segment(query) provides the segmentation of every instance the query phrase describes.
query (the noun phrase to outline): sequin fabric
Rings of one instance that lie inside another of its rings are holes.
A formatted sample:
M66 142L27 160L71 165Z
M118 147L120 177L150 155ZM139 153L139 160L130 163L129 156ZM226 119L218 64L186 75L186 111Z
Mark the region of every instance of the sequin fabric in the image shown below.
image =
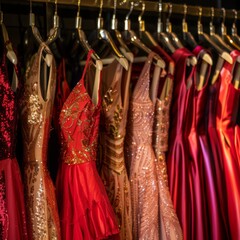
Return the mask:
M96 168L97 146L98 139L101 101L99 88L97 89L98 101L95 105L89 94L91 91L91 86L95 79L95 68L91 60L90 62L92 51L89 51L83 73L81 78L69 95L64 104L60 115L61 137L62 144L61 155L61 161L57 176L56 185L61 226L61 232L64 239L68 240L77 239L81 240L90 239L113 239L108 237L119 233L118 225L114 213L103 184Z
M1 171L0 174L0 239L5 240L7 240L8 234L9 222L9 218L7 208L6 191L6 187L5 176L4 171Z
M21 99L21 124L24 149L23 148L24 158L24 179L28 226L31 239L60 239L60 227L55 194L55 190L47 168L47 151L52 109L54 100L53 97L55 92L56 76L55 60L53 59L51 63L46 98L46 100L42 97L40 72L45 63L41 61L43 57L43 51L46 50L50 55L50 51L46 45L42 44L39 48L38 52L34 55L29 63L26 73L26 77L24 85L24 90Z
M166 157L165 155L168 149L168 141L169 119L169 112L172 98L173 80L170 76L165 79L165 84L168 84L168 92L165 97L161 100L157 98L155 105L155 112L153 136L153 145L156 157L156 162L155 160L159 192L159 202L160 224L160 239L165 240L183 239L182 230L173 205L169 189L166 162Z
M120 63L115 60L113 63L103 69L102 78L102 95L103 97L100 122L100 144L102 151L101 161L102 163L100 174L107 192L108 196L116 215L120 230L120 235L121 239L129 240L132 239L132 218L130 192L130 185L125 164L124 151L124 143L128 106L129 93L126 90L122 95L122 89L123 85L126 89L129 85L131 69L131 64L127 72L124 70Z
M128 116L127 131L125 148L126 154L126 159L130 168L130 181L133 218L133 239L159 239L159 215L157 210L158 208L158 191L155 167L155 155L152 146L152 131L154 116L154 107L152 102L149 97L150 68L152 60L153 53L150 53L139 78L134 88L130 102Z

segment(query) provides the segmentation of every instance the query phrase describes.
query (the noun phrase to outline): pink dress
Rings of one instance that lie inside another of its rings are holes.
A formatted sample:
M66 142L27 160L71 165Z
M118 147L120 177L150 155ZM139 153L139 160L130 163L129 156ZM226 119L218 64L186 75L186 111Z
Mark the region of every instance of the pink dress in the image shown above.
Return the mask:
M128 116L126 141L125 145L126 159L130 168L130 173L129 177L130 181L133 217L133 239L159 239L159 212L157 211L158 207L158 189L155 162L156 158L152 146L152 132L154 116L154 106L149 96L150 74L150 69L154 53L152 51L149 55L133 90L130 102Z
M16 157L16 145L17 125L18 115L17 106L19 87L15 90L10 84L8 75L7 60L6 54L4 51L0 68L0 103L1 101L0 110L0 239L17 240L24 240L28 239L26 217L24 199L23 186L19 166ZM15 70L18 76L17 67Z
M129 94L129 86L131 70L131 64L129 67L128 71L124 70L120 63L116 60L102 70L102 93L103 99L102 104L100 126L101 124L100 133L100 142L101 162L102 164L100 174L106 189L107 193L116 215L120 229L120 233L121 239L130 240L132 239L132 217L130 191L130 185L125 164L124 151L124 141L126 128Z
M116 218L102 181L97 171L96 162L101 101L99 94L98 104L94 104L89 94L90 90L88 87L92 83L94 78L92 74L93 66L90 59L92 53L90 50L82 77L69 95L62 108L60 115L61 139L62 143L61 156L61 161L57 177L56 185L57 189L57 195L61 225L62 238L67 240L94 239L104 239L119 233L119 230Z

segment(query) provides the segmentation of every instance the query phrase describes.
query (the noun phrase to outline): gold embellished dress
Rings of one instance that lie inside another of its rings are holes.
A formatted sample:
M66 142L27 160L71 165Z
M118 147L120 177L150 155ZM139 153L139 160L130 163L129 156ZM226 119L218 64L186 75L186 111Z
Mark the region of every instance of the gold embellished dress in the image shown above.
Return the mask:
M126 161L128 161L128 166L130 166L130 181L133 222L133 239L159 240L159 222L158 199L158 189L155 165L156 160L152 145L152 134L154 115L154 105L149 96L150 74L150 69L154 53L151 51L141 71L141 73L134 87L129 105L126 140L125 145Z
M21 124L24 149L23 148L24 166L24 183L26 202L27 219L28 223L27 226L30 234L30 239L52 239L60 239L60 227L54 186L51 180L47 167L47 151L52 110L55 92L56 76L56 72L55 61L48 47L44 43L40 45L37 53L33 57L27 68L23 94L21 100ZM45 50L52 58L50 66L48 68L44 59ZM49 70L49 77L46 82L44 82L42 76Z
M167 74L166 79L160 79L165 81L161 92L161 96L156 99L155 108L155 113L153 133L153 146L157 160L156 162L155 160L157 176L159 193L160 233L160 240L178 240L183 239L182 231L177 215L173 205L169 189L166 162L166 153L168 149L168 141L169 119L169 113L171 102L172 97L173 81L173 77L171 74Z
M131 70L131 64L128 71L124 70L120 63L115 60L115 61L103 69L102 76L102 99L103 97L100 124L101 125L100 132L100 161L101 167L100 174L106 189L107 193L116 215L120 230L120 235L121 239L126 240L132 239L132 220L131 209L130 186L125 164L124 153L124 141L126 124L128 107L129 91L129 85Z

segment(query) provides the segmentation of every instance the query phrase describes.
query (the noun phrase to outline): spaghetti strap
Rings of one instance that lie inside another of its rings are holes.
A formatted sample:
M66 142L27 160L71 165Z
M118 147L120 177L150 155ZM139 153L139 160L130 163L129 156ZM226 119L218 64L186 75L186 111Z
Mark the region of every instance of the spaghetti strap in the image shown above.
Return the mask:
M87 57L86 63L84 69L83 74L81 79L84 79L88 65L89 65L89 62L91 58L92 53L93 55L94 50L90 49L92 50L89 50Z

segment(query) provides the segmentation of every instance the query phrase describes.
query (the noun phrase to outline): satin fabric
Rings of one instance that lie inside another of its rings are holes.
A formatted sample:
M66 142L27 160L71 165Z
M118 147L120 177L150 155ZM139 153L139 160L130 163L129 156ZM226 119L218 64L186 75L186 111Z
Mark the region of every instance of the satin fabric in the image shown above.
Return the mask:
M174 79L173 97L170 118L171 119L170 126L169 148L167 156L167 165L170 191L173 203L175 209L183 231L183 235L184 239L192 239L191 230L191 220L190 216L191 210L191 203L190 188L188 176L188 167L189 155L186 143L187 138L191 125L191 119L188 119L189 109L191 106L192 95L193 91L188 86L192 84L192 80L194 71L194 67L188 69L186 64L187 58L193 56L193 54L184 48L181 49L177 49L172 56L176 65L176 69Z
M2 58L0 69L0 142L0 239L17 240L23 240L28 239L25 207L23 187L20 169L16 157L17 124L18 116L17 105L19 98L20 82L18 82L18 88L14 91L10 85L10 82L7 61L6 52L4 52ZM18 68L14 66L11 70L15 69L17 75L19 78Z
M61 162L57 177L56 185L61 226L62 239L72 240L89 239L105 239L114 235L118 238L119 229L115 215L103 184L97 171L96 164L98 134L100 115L101 98L98 90L98 102L96 105L93 103L88 91L89 82L93 83L95 73L95 69L90 59L92 51L89 51L83 74L80 80L71 92L64 104L60 114L61 138L62 142L61 157ZM89 72L94 73L93 75L88 75Z
M193 51L198 60L198 63L194 75L194 80L193 89L194 93L192 103L193 101L193 109L192 114L193 114L191 130L188 138L189 148L191 159L189 166L189 172L192 201L192 239L226 239L226 235L224 233L224 228L223 217L221 213L219 201L217 193L216 182L215 167L213 163L213 159L207 136L207 132L205 128L206 107L208 90L208 84L211 68L209 64L206 72L204 85L199 91L197 88L197 84L200 76L203 54L207 52L201 46L197 46Z
M225 178L226 190L228 220L230 228L230 233L231 239L240 239L240 179L239 164L238 160L237 151L235 147L234 136L234 129L236 124L238 108L239 104L240 96L240 90L235 89L232 83L232 76L237 59L240 55L239 51L232 51L231 55L233 59L233 65L225 62L220 74L220 78L217 80L220 82L220 86L217 109L216 124L217 132L223 156L223 169Z

